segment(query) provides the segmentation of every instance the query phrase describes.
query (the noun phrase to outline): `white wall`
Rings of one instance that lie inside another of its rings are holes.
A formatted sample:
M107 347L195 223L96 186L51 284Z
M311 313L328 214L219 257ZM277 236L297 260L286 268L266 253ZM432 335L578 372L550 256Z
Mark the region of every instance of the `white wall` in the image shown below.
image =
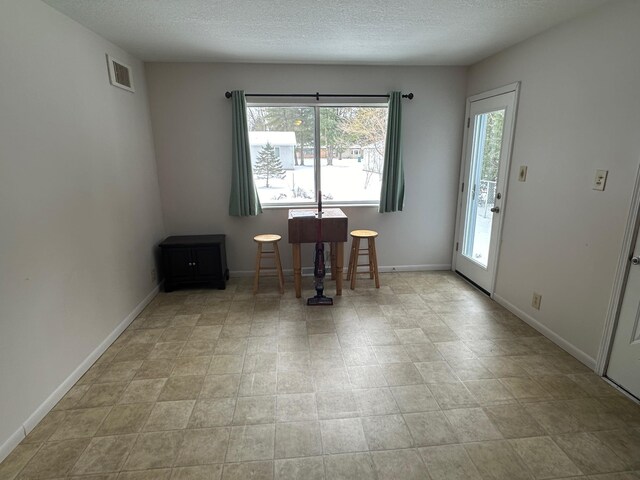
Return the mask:
M377 245L380 266L406 266L411 265L447 267L451 262L452 244L466 82L466 69L459 67L352 67L340 66L156 63L146 64L152 118L165 222L169 234L227 233L228 264L231 271L252 271L256 246L252 240L254 234L270 232L282 234L283 267L291 268L291 253L286 241L287 209L268 210L258 217L238 218L228 216L231 168L231 102L223 96L226 90L243 89L248 92L305 93L318 91L328 93L385 93L392 90L415 93L415 100L403 102L404 151L406 184L405 210L401 213L380 214L372 207L346 209L350 228L370 228L381 232ZM311 245L303 248L303 267L312 265Z
M0 127L0 455L6 453L7 438L19 439L20 426L155 287L150 274L154 265L153 246L164 235L143 67L141 62L37 0L4 0L0 17ZM133 67L137 92L133 94L109 85L105 53L114 54Z
M521 81L521 91L496 291L497 295L585 354L583 358L595 359L602 332L640 155L640 60L640 1L626 1L606 5L590 14L548 31L473 66L469 72L468 95L473 94L516 81ZM592 190L596 169L610 170L605 192ZM530 307L533 290L543 295L541 311ZM529 166L526 183L516 182L519 165Z

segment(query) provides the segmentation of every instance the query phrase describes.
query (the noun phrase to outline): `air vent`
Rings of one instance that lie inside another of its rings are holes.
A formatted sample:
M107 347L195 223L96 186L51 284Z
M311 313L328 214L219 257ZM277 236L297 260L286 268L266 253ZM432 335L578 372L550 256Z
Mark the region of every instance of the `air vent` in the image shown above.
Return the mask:
M129 91L134 92L134 88L131 67L114 58L109 55L107 55L109 70L110 83L115 86Z

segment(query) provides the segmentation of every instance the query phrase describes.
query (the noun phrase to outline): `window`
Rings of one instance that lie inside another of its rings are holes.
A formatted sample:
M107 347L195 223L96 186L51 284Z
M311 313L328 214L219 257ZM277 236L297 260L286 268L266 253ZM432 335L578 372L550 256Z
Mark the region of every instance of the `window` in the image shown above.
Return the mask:
M249 134L254 179L262 205L315 204L317 191L321 189L324 203L379 203L387 123L387 106L307 105L285 106L249 105L247 111Z

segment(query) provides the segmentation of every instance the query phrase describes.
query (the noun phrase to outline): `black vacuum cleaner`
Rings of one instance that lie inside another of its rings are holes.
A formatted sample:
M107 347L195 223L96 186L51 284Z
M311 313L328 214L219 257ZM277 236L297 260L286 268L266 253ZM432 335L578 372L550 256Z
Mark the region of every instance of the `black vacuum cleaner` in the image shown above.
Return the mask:
M314 306L328 306L333 305L333 299L324 295L324 279L326 275L324 253L324 244L322 240L322 197L321 192L318 192L317 232L317 240L315 245L314 268L314 280L316 295L307 299L307 305Z

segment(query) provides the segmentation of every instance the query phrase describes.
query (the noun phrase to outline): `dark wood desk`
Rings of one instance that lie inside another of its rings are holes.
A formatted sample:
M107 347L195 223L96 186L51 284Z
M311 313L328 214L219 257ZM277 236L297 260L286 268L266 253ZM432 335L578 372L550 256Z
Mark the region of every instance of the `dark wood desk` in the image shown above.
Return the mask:
M290 209L288 219L288 242L292 245L295 293L297 298L301 298L301 243L316 243L318 228L317 209ZM342 295L344 252L344 244L347 240L348 232L348 218L340 208L324 208L322 220L322 241L331 243L331 272L336 281L336 295Z

